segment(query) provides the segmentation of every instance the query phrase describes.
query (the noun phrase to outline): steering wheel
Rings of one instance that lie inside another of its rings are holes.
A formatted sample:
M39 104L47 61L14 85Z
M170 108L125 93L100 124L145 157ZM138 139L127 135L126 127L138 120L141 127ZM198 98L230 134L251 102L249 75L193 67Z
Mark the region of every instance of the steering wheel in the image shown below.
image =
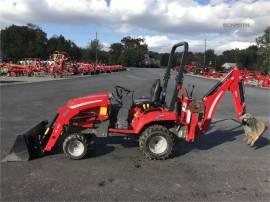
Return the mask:
M115 86L116 91L120 91L118 90L123 91L124 91L128 93L133 92L131 90L121 86L116 85L118 86Z
M115 88L116 96L113 96L116 98L118 102L122 104L122 99L124 95L125 92L125 95L130 94L128 93L135 92L131 90L121 86L116 85L118 86L113 87Z

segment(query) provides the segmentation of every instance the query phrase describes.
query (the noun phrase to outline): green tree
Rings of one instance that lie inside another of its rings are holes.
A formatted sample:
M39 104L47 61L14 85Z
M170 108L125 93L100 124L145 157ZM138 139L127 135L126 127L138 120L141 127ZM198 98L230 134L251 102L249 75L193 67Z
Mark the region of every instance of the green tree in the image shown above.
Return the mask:
M270 26L268 26L265 30L263 35L258 37L256 40L258 48L259 66L260 70L266 73L270 71Z
M236 63L237 61L237 57L239 53L239 49L234 49L230 50L227 50L222 53L222 54L224 58L224 62L231 63Z
M148 53L146 54L148 54L150 58L154 58L160 60L160 54L156 52L152 51L148 51Z
M242 67L244 67L248 69L252 69L256 68L257 60L257 50L258 50L257 46L251 46L246 49L240 50L239 50L236 61L237 62L237 66L241 68Z
M112 64L120 64L120 60L122 52L123 52L123 48L124 48L123 44L119 43L114 43L110 45L109 56L109 63Z
M169 53L161 53L161 58L160 63L161 67L164 67L168 65Z
M16 61L23 58L36 57L43 58L47 58L47 53L46 49L47 43L47 37L46 33L41 30L38 26L31 24L26 25L28 26L21 26L11 25L5 29L1 30L1 47L3 60L7 61L10 60Z
M70 47L68 52L69 54L71 59L74 60L81 60L82 56L82 49L79 47L73 42L71 42Z
M136 50L134 49L126 49L122 54L120 60L121 58L121 64L128 67L132 66L136 67L139 66L137 56Z
M198 52L197 53L193 53L193 57L194 61L192 62L195 62L197 64L204 64L204 53Z
M68 53L70 58L74 60L77 60L81 59L82 53L81 49L73 42L70 40L65 39L65 37L61 35L60 36L56 36L56 35L52 37L48 40L47 48L47 52L50 54L51 54L55 51L63 51Z
M216 60L216 55L213 49L208 49L208 51L207 49L205 53L206 59L206 66L215 66Z
M222 66L225 62L225 59L223 54L219 55L217 55L216 58L216 66L217 70L222 70Z
M101 51L98 52L98 62L100 63L109 64L109 53L106 51L101 50Z
M144 64L144 55L148 52L148 48L146 43L145 43L144 39L140 38L133 38L129 36L125 37L121 40L121 41L124 47L124 49L121 55L121 61L122 65L127 66L131 66L142 67Z
M97 62L100 63L108 63L109 59L108 60L109 56L107 52L102 50L103 47L99 40L93 39L95 40L91 40L87 48L83 50L83 59L86 61L92 62L96 62L96 52L97 54Z
M187 64L191 64L195 62L196 63L198 63L196 55L192 52L188 52L186 63Z

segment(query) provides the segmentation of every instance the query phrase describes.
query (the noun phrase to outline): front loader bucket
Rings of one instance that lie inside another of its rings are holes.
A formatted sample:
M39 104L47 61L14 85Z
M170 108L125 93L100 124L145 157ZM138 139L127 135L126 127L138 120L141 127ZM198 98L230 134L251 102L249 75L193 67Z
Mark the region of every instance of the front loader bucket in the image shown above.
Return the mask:
M246 137L245 140L247 144L253 146L260 137L261 136L262 136L264 132L267 128L265 124L262 120L256 119L255 117L248 113L245 113L241 118L245 133Z
M2 161L6 162L19 161L25 161L42 156L43 154L42 143L42 139L44 135L48 122L46 121L42 121L31 129L25 133L17 136L14 144L9 153Z

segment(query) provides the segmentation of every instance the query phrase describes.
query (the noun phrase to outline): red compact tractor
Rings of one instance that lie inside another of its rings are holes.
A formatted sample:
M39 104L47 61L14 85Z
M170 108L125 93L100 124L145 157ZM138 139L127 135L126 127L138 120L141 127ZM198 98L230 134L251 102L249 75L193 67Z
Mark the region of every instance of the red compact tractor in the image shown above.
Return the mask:
M183 83L185 62L188 51L188 42L181 42L173 46L170 55L167 69L162 82L158 79L154 82L149 96L133 99L133 91L121 86L115 86L115 92L108 91L89 95L84 97L69 100L66 105L58 109L58 112L53 121L48 125L48 121L43 121L26 133L18 136L10 153L6 158L7 161L14 161L27 160L50 153L59 144L68 158L73 159L81 159L85 157L90 141L93 136L102 137L110 136L114 134L131 135L138 137L139 141L139 147L147 158L163 160L169 157L173 151L174 144L181 139L190 142L197 138L208 130L216 110L217 106L226 92L230 91L232 96L237 119L239 120L245 131L247 144L252 146L264 132L266 128L265 124L246 112L246 108L242 78L241 77L238 69L233 69L225 78L210 89L209 92L198 101L192 98L192 93L188 92ZM176 81L172 97L170 102L166 102L167 88L172 66L172 59L176 50L180 46L184 46L180 67L177 72Z

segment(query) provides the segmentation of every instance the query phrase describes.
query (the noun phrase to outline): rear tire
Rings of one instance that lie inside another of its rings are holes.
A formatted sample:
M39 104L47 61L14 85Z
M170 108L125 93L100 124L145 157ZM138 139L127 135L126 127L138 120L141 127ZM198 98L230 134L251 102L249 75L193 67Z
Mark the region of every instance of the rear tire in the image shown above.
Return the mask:
M141 135L139 139L139 143L140 151L141 149L146 157L147 158L153 160L164 160L168 158L169 158L173 151L174 145L175 143L173 134L165 127L161 125L152 125L145 129Z
M74 133L76 134L71 134L65 138L64 142L63 143L63 151L65 154L69 159L78 160L82 159L86 156L87 152L88 144L87 137L86 139L85 135L78 133Z

